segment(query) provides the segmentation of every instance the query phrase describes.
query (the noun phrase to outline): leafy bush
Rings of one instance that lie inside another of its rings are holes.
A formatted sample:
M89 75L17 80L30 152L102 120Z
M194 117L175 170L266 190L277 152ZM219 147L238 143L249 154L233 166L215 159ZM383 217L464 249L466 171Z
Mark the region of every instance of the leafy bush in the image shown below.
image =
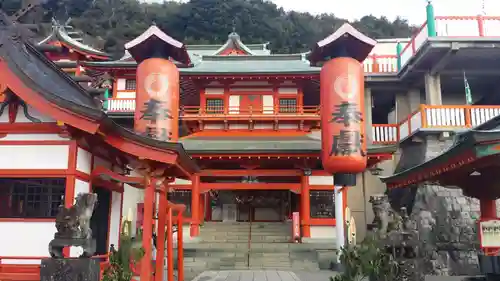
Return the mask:
M395 281L398 273L398 265L394 258L381 247L376 236L369 236L358 245L347 245L340 250L340 260L344 268L344 272L334 277L331 277L331 281L359 281L364 278L368 277L370 281Z
M144 250L141 245L142 240L139 232L136 237L132 237L131 232L131 222L125 221L122 228L122 233L120 239L120 246L118 250L112 250L109 259L110 263L109 267L105 269L103 276L102 281L130 281L133 275L131 264L135 266L140 259L144 256Z

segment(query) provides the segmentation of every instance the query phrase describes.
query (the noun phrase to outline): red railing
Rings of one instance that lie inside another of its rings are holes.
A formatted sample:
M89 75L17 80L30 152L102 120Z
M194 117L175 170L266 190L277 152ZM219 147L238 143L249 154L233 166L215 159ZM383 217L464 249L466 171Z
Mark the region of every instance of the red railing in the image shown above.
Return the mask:
M40 281L40 263L29 263L29 261L36 262L49 258L45 256L0 256L0 281ZM103 259L105 260L100 262L100 276L102 277L104 271L109 265L109 254L104 255L100 255L94 256L91 258L99 259ZM27 263L4 263L4 261L27 261Z

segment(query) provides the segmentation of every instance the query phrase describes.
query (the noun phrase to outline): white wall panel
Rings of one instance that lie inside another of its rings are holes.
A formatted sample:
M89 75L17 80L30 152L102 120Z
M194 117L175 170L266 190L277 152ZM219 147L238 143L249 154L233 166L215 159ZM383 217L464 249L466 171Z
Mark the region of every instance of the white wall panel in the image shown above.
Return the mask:
M122 193L116 192L112 192L111 212L110 217L109 236L109 240L108 249L112 244L116 247L118 247L120 234L121 222L122 198Z
M2 155L2 159L9 159L9 161L0 161L0 169L68 169L69 145L0 145L0 155Z
M84 149L78 147L77 152L77 158L76 169L79 171L90 175L92 170L91 168L92 154L88 151Z
M55 222L0 222L0 239L1 243L0 250L0 256L8 256L17 257L22 256L45 257L49 257L48 246L56 231ZM40 264L40 260L2 260L1 263L18 264Z

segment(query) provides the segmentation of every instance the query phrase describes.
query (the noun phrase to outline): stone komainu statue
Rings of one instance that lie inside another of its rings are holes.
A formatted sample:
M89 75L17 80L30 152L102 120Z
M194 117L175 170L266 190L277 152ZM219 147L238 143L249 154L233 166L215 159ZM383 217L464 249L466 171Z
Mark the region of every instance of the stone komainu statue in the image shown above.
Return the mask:
M95 251L95 242L92 238L92 231L90 228L90 222L97 200L97 194L91 193L81 193L77 195L75 204L69 208L61 207L56 217L56 227L57 231L49 245L49 251L52 257L57 258L63 258L62 249L67 246L79 246L83 248L83 257L88 257L93 255Z

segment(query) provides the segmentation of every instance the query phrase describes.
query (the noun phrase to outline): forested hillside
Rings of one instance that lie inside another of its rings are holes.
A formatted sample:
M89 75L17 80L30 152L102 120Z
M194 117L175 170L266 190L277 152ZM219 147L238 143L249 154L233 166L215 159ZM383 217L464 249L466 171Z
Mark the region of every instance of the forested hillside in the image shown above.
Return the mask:
M153 23L175 38L189 44L221 44L225 42L228 34L234 27L245 43L255 43L270 42L270 49L276 53L293 53L307 50L313 43L331 33L346 21L332 14L312 15L308 13L287 12L269 1L259 0L194 0L184 3L166 1L162 4L144 3L146 1L128 0L45 0L45 4L31 12L20 20L29 23L49 22L53 17L62 22L71 17L73 26L94 37L102 39L102 46L107 52L120 53L124 43L140 34ZM351 24L370 37L381 38L409 37L413 29L405 20L397 19L392 22L387 19L368 15ZM21 7L21 0L2 0L0 5L3 10L11 14Z

